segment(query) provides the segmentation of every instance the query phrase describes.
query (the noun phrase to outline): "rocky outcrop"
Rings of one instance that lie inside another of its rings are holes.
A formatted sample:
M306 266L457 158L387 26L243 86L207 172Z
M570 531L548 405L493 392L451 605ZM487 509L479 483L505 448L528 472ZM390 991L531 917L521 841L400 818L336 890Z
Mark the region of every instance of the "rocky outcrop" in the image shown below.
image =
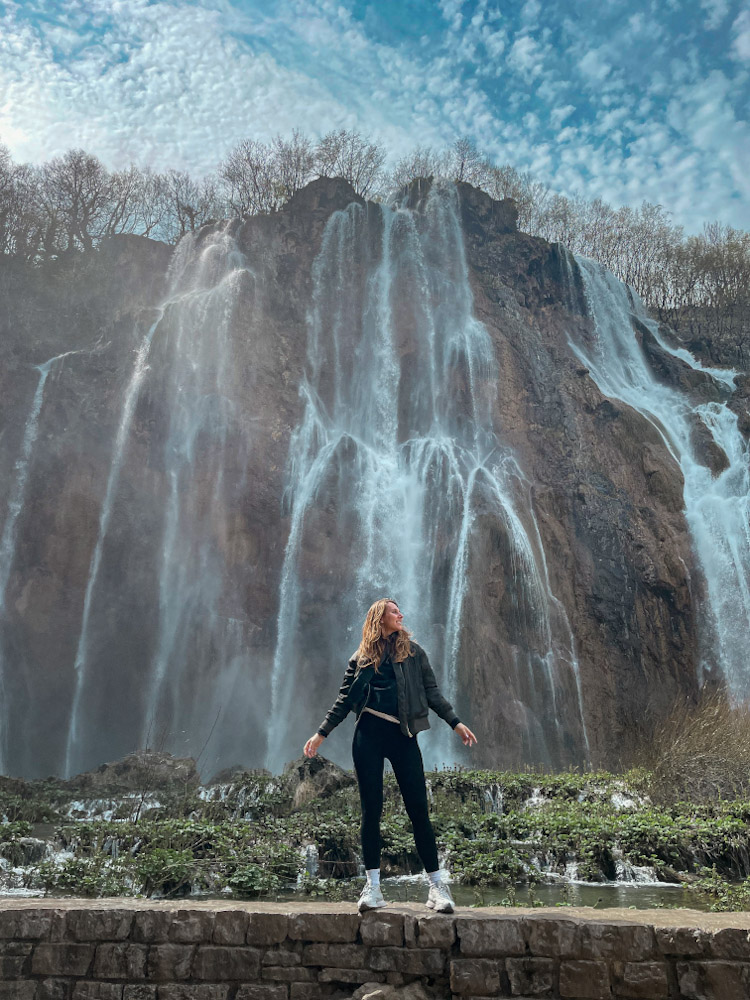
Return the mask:
M324 799L340 789L355 784L354 776L320 755L310 759L303 757L286 765L284 770L285 788L292 796L292 807L296 809L315 799Z
M195 760L191 758L179 759L166 752L140 750L116 762L103 764L92 771L80 774L63 783L66 789L82 798L93 798L122 795L132 792L150 792L158 790L194 789L200 782Z

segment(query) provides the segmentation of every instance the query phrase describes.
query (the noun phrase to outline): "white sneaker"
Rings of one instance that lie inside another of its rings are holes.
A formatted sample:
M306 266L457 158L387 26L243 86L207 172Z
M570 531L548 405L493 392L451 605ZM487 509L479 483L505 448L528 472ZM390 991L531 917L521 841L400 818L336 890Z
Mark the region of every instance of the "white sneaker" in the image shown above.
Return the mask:
M442 883L431 884L430 887L426 906L440 913L452 913L454 910L454 902L447 884Z
M358 903L358 909L360 913L387 905L383 897L380 886L373 886L368 883L366 883L360 895Z

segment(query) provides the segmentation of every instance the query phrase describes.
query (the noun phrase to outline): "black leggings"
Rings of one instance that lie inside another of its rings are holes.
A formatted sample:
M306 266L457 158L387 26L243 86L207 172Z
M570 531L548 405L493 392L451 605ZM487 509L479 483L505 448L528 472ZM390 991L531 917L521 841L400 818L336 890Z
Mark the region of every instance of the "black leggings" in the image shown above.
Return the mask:
M359 787L362 817L361 831L364 865L367 870L380 868L380 821L383 804L383 781L384 759L390 760L402 795L407 813L412 824L417 851L426 871L433 872L439 868L435 838L429 815L422 757L416 737L406 737L397 724L363 711L355 729L352 752L354 765Z

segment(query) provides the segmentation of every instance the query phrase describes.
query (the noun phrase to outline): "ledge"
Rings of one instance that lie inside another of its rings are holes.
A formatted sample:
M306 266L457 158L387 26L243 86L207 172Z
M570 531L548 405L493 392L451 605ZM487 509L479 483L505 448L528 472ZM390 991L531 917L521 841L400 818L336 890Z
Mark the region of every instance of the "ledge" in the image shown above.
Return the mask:
M373 995L373 1000L438 998L543 997L583 1000L638 998L645 1000L732 1000L750 995L750 913L715 914L688 910L597 910L586 908L460 908L452 915L437 915L418 904L397 904L360 916L351 903L201 901L14 899L0 899L0 996L29 1000L308 1000Z

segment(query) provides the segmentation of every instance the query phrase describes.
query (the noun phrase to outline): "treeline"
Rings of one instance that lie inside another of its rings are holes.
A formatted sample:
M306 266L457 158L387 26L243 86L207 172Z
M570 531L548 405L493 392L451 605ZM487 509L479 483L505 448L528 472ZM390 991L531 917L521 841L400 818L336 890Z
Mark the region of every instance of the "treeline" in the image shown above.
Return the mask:
M416 177L438 175L473 184L498 199L510 197L518 204L520 230L565 244L572 251L595 258L636 289L659 319L670 324L687 343L715 362L747 365L750 360L750 234L719 223L706 224L700 236L686 235L661 206L644 202L639 209L612 207L600 199L568 198L510 164L496 165L467 139L459 139L446 150L418 147L386 170L387 148L353 130L334 130L316 142L298 131L266 143L249 139L238 144L209 176L197 179L178 169L158 172L133 166L121 171L108 171L96 157L77 149L37 166L14 163L6 148L0 145L0 248L2 252L35 262L94 247L104 238L129 232L172 243L212 219L277 211L307 182L322 175L346 178L361 196L380 201Z

